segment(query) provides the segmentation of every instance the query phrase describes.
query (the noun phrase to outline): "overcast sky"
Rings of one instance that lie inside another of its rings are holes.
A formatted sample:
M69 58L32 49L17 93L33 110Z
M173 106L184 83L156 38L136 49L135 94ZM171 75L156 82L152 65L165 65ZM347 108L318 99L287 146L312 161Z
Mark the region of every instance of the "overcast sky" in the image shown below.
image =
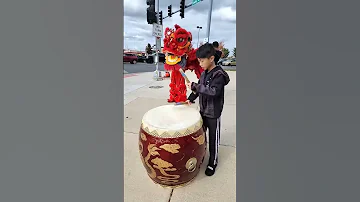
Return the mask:
M155 39L152 35L152 25L147 24L146 15L146 0L124 0L124 48L129 49L133 49L143 51L148 43L155 44ZM236 0L214 0L211 25L210 38L210 42L217 41L224 41L225 47L229 49L232 55L232 50L236 45ZM203 41L206 36L208 13L210 0L203 0L203 1L189 8L185 9L185 18L181 19L178 12L171 17L163 20L164 31L166 27L174 27L175 23L179 25L192 33L193 37L193 44L195 48L197 45L198 31L197 26L200 26L204 28L200 31L200 41ZM163 11L163 17L167 16L167 6L171 4L173 12L179 9L180 4L180 0L160 0L160 11ZM193 0L186 0L186 5L190 4Z

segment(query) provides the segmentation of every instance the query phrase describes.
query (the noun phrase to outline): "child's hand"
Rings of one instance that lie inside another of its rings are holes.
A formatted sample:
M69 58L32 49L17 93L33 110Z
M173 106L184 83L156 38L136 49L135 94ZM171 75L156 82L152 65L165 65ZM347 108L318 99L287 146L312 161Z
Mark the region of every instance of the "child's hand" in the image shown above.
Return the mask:
M191 105L192 104L190 100L188 100L185 102L189 105Z

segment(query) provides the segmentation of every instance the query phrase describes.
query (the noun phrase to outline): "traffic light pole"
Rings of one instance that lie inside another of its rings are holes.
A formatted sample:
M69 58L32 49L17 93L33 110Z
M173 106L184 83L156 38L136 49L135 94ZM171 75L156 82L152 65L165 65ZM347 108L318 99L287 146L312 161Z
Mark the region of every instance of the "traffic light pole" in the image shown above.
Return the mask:
M207 39L209 43L210 41L210 37L209 39L210 33L211 22L212 12L213 0L210 0L210 6L208 15L207 30Z

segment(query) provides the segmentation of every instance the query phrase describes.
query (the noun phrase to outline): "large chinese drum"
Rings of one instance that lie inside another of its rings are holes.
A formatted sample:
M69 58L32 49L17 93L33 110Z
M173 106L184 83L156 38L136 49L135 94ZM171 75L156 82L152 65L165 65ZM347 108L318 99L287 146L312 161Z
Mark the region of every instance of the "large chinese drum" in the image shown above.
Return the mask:
M151 109L143 117L139 135L139 146L142 163L146 169L149 176L154 182L163 186L173 188L186 185L194 179L198 174L206 152L206 137L203 128L203 122L201 116L197 110L186 105L174 106L176 105L166 105Z

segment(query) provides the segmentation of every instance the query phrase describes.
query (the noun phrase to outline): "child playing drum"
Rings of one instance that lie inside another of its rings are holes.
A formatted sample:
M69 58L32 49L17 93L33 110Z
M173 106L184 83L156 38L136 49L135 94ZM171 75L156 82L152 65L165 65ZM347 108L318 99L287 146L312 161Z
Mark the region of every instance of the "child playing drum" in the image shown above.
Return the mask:
M215 172L218 162L218 150L220 142L220 120L224 103L224 87L231 81L228 75L221 67L216 65L214 60L215 58L216 51L212 44L206 43L197 49L196 56L201 66L204 70L198 82L198 83L193 82L185 84L193 91L189 96L187 102L190 105L199 96L200 113L202 117L205 130L209 129L209 144L210 158L205 173L208 176L212 176Z

